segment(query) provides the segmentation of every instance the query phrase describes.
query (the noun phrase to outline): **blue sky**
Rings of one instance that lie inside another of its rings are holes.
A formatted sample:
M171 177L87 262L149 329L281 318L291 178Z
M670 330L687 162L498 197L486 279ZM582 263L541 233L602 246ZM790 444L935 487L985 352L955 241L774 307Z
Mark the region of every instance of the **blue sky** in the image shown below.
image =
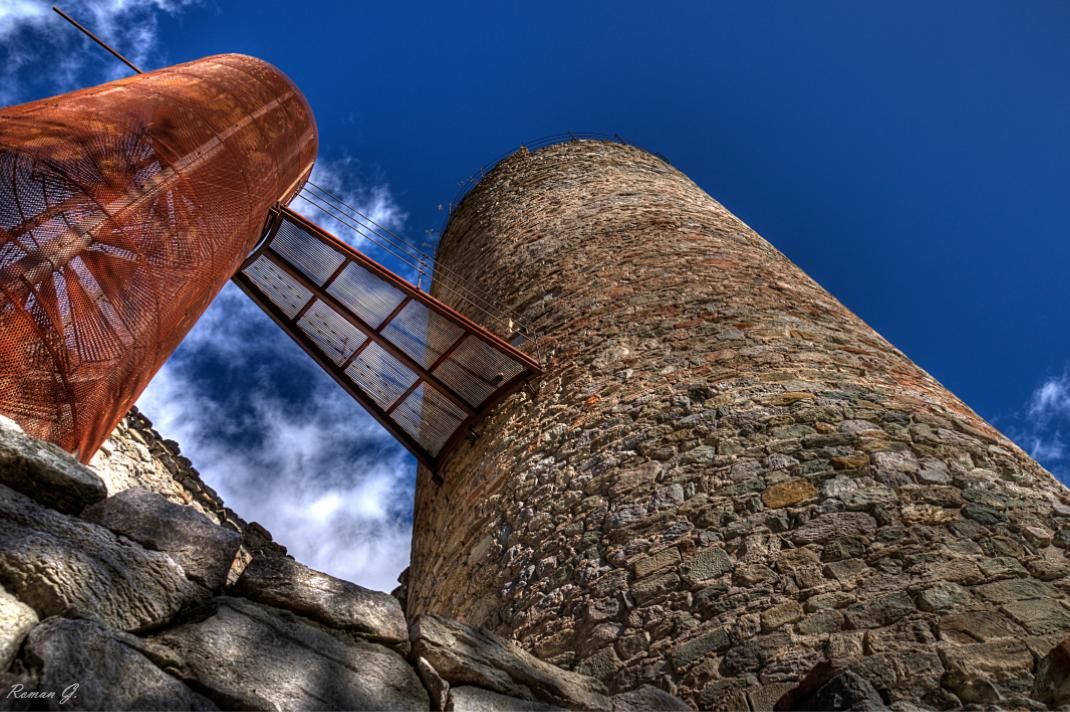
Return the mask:
M483 163L532 139L568 131L614 134L663 154L928 371L1065 479L1070 478L1070 336L1068 308L1070 145L1070 5L1064 2L736 3L309 3L190 0L71 0L64 6L148 68L231 50L259 56L279 66L305 91L319 120L323 181L416 240L441 227L449 201ZM175 438L237 511L264 523L305 562L383 589L406 563L413 462L233 290L228 289L149 392L143 404L167 435ZM0 0L0 101L22 101L123 74L123 67L77 37L35 0ZM244 316L241 333L222 328L224 315Z

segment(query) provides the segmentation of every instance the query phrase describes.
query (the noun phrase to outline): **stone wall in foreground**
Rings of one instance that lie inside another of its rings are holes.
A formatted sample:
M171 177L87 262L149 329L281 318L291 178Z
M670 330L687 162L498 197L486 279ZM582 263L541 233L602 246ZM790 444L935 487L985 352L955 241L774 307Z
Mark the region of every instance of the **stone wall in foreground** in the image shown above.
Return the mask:
M508 641L441 616L423 616L407 622L398 599L315 571L289 558L258 526L246 524L223 505L171 443L164 442L136 412L127 418L96 462L100 473L83 466L56 446L29 438L13 423L0 417L0 709L127 710L185 709L368 710L688 710L686 705L653 686L611 696L602 682L540 661Z
M438 261L530 320L549 359L535 399L520 393L499 407L445 463L441 487L422 471L418 484L408 612L445 614L512 638L541 658L604 680L612 691L653 683L704 709L769 709L774 705L828 707L829 684L899 704L950 708L976 703L1034 706L1052 698L1035 679L1039 663L1070 631L1070 493L1032 460L820 287L774 248L665 161L627 145L576 141L513 155L494 168L456 209L439 246Z

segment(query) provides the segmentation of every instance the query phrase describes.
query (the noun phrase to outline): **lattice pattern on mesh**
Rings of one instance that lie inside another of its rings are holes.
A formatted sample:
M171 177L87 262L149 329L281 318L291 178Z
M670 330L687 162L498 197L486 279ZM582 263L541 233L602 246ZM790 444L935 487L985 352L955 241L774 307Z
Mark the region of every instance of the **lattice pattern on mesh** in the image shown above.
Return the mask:
M358 264L349 263L336 280L329 285L328 292L340 301L356 315L373 328L379 327L401 303L404 299L404 293L386 282Z
M344 260L343 256L289 223L283 223L271 244L273 250L299 269L318 285L323 285Z
M446 446L488 407L538 372L538 363L374 262L361 253L286 208L277 215L263 246L248 260L234 281L411 451L432 468Z
M301 330L311 338L322 352L338 364L345 362L367 339L362 332L329 306L316 300L297 322Z
M310 107L293 85L273 67L250 57L223 54L41 101L0 109L0 413L17 420L28 433L52 441L88 460L258 240L270 208L298 188L314 160L318 142ZM263 288L298 297L268 266L254 270Z
M417 381L417 375L379 345L373 343L363 350L346 371L346 375L350 377L354 384L366 392L384 410L389 408Z
M464 334L464 328L454 321L440 314L433 314L426 305L414 301L407 304L382 332L409 356L419 362L426 368L431 367L455 341Z
M463 397L466 402L475 407L480 405L495 393L497 389L520 374L524 370L520 364L475 336L466 336L460 344L434 371L435 375L448 386Z
M294 318L306 305L312 297L312 292L299 283L280 267L265 257L260 257L244 271L261 291L289 317Z
M412 437L420 440L431 456L437 457L444 446L464 421L464 413L438 391L421 383L401 404L395 412L395 419L404 431Z

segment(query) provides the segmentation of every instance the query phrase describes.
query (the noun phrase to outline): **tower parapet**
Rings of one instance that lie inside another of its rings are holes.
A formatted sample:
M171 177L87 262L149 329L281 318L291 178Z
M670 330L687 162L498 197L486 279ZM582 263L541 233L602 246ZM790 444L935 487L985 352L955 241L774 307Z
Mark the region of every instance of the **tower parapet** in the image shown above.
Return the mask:
M419 474L408 598L409 613L440 612L509 636L543 658L601 678L616 690L654 682L704 709L764 709L824 669L852 671L885 698L942 707L1023 699L1031 694L1034 661L1070 632L1070 561L1070 496L1054 478L678 170L637 148L595 141L576 141L510 156L493 169L454 212L439 247L440 264L472 280L532 323L549 360L536 397L514 396L489 416L477 439L460 447L442 462L443 485Z

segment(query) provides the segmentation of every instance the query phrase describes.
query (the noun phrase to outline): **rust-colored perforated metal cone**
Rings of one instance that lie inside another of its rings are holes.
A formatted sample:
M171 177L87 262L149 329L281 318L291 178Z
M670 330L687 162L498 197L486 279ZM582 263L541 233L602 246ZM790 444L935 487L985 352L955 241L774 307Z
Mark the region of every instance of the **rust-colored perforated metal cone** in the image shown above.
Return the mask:
M317 131L310 107L297 88L279 70L256 58L231 54L206 58L71 93L0 110L0 413L16 420L29 433L56 443L88 460L258 241L270 206L293 195L307 176L317 151Z

